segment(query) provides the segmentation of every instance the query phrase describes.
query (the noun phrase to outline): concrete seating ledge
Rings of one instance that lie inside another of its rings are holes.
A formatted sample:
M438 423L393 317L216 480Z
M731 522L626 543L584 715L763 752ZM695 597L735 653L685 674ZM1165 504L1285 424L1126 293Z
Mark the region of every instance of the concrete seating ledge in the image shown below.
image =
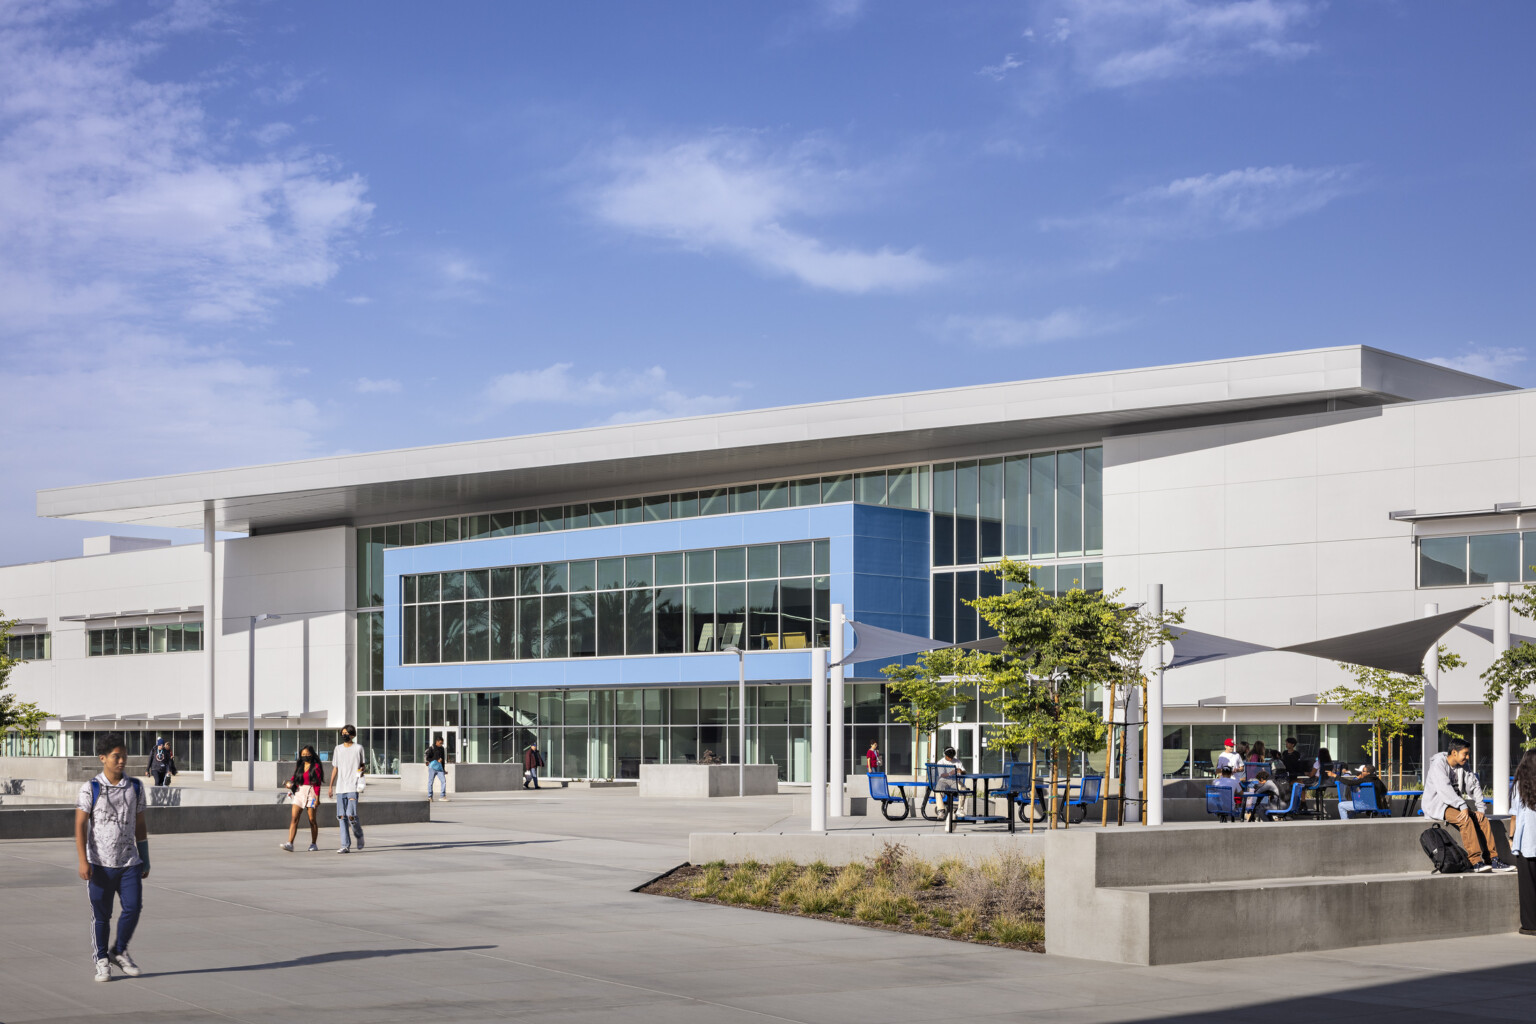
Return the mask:
M1051 954L1144 965L1180 963L1509 932L1518 928L1516 878L1509 874L1433 875L1417 837L1429 825L1423 818L1289 824L1285 825L1165 826L1157 829L1061 830L1046 836L1046 949Z
M151 806L145 811L147 828L152 837L156 834L286 829L292 814L288 805L243 803L217 805ZM54 839L74 836L74 807L0 807L0 839ZM430 802L424 797L369 800L365 794L359 814L364 826L426 822L430 820ZM333 802L323 801L316 814L320 828L335 828L337 823Z

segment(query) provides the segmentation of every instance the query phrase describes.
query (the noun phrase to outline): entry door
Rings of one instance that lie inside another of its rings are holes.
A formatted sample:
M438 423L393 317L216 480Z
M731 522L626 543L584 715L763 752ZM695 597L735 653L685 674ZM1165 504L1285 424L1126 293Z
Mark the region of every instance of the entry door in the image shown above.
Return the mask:
M940 727L939 732L940 750L934 752L936 760L942 756L943 747L954 747L956 751L956 760L964 766L967 772L974 772L978 770L977 756L978 750L978 726L973 724L947 724Z
M429 741L431 736L441 733L443 737L443 743L445 750L447 764L455 764L459 759L459 729L455 727L434 727L428 730Z

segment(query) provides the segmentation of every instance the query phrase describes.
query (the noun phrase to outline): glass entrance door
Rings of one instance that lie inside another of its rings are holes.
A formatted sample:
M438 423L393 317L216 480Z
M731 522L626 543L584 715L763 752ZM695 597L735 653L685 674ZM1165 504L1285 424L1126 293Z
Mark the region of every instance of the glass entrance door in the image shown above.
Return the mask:
M943 747L953 747L956 752L956 760L963 765L967 772L974 772L978 770L977 754L978 750L978 726L974 724L964 724L952 723L943 725L939 728L939 740L940 750L934 753L942 757Z

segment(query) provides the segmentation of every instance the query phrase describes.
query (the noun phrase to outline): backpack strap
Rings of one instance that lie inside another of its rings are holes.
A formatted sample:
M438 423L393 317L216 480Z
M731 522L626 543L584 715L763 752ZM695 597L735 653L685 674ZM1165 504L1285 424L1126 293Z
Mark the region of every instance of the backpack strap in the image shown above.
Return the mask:
M88 814L93 815L94 809L99 799L101 789L99 781L93 778L90 782L91 792L90 808Z

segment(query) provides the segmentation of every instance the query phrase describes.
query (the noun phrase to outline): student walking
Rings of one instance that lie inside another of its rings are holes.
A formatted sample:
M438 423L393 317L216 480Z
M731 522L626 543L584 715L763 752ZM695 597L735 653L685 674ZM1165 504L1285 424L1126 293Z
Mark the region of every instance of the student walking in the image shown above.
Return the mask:
M307 851L318 851L318 832L317 811L320 787L324 781L323 768L313 747L307 745L300 750L296 767L287 784L292 811L287 840L279 846L288 853L293 851L301 813L306 810L312 838Z
M868 749L865 754L865 758L868 772L881 772L884 768L884 759L878 747L878 742L872 740Z
M1536 936L1536 750L1527 750L1515 770L1511 796L1511 809L1515 817L1515 827L1511 845L1518 874L1520 914L1520 935Z
M149 768L149 773L153 778L155 787L162 787L169 784L169 778L178 774L174 759L173 750L169 743L163 742L156 746L150 757Z
M123 735L109 732L96 740L95 750L104 770L82 787L77 800L75 831L79 877L87 883L93 915L92 938L96 982L108 982L114 965L132 978L142 973L127 951L142 910L142 882L150 868L145 817L146 798L140 781L125 774L127 760ZM116 940L109 947L108 943L114 896L121 905Z
M341 732L341 742L334 750L331 757L332 771L327 797L335 796L341 845L337 852L343 854L351 853L351 844L354 837L359 851L364 848L364 834L358 818L358 797L365 784L362 747L355 742L356 730L352 724L345 724Z
M545 766L545 760L538 748L537 742L533 742L525 749L523 762L524 772L523 789L528 789L531 783L533 789L539 789L539 770Z
M448 801L447 788L446 757L442 734L435 734L431 745L426 748L424 759L427 769L428 793L430 803L432 797L434 781L440 780L441 796L443 801Z

